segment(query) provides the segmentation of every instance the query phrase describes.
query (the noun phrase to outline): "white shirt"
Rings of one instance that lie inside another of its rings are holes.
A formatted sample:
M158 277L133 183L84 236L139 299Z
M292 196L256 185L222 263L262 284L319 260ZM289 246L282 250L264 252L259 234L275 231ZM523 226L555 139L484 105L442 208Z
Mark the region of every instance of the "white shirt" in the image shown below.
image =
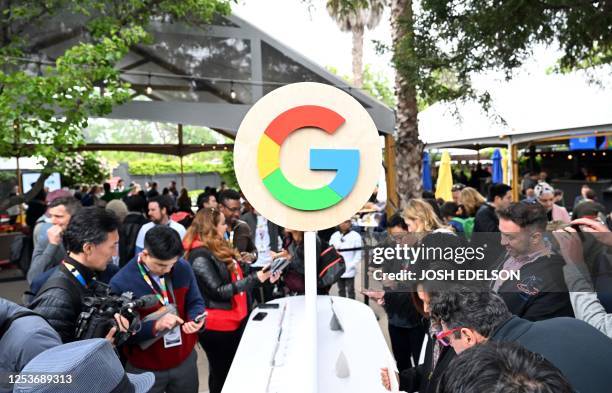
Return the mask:
M329 243L338 250L362 247L363 245L361 237L357 232L352 230L344 235L339 231L335 232L331 237ZM340 253L344 258L346 266L346 272L340 277L345 278L354 278L356 274L356 268L362 259L362 250L357 250L355 251L340 251Z
M152 228L157 225L153 221L143 225L139 231L136 241L136 255L144 249L144 241L146 233ZM180 224L170 219L166 225L175 230L179 235L182 240L186 233L186 229Z

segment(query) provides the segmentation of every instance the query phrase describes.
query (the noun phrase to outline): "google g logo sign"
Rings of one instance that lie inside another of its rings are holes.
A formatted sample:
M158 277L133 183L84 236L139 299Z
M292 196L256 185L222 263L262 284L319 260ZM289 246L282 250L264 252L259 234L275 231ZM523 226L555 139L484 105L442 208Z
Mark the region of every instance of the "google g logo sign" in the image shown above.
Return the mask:
M345 122L344 118L332 110L321 106L306 105L292 108L282 113L269 124L260 140L257 159L259 174L265 186L275 198L285 205L297 209L310 211L324 209L335 205L348 195L354 186L358 176L359 162L359 151L355 149L310 149L310 170L337 170L337 175L331 183L322 187L314 189L306 189L293 185L284 175L280 167L280 147L289 134L307 126L314 126L332 135Z
M305 82L285 86L271 92L257 102L244 117L237 134L234 147L234 167L240 188L251 205L265 217L283 227L305 231L329 228L350 217L365 204L376 186L382 170L382 149L376 126L363 106L352 97L340 89L324 84Z

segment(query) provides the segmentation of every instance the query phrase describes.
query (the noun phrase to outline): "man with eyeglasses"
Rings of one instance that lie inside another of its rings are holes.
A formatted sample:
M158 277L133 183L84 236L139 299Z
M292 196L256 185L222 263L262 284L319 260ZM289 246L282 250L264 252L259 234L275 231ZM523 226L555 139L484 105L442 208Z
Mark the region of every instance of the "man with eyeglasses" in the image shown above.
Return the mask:
M462 351L487 342L513 342L519 344L526 349L542 356L559 369L571 384L574 391L584 393L594 393L607 392L612 384L612 373L610 373L610 359L612 359L612 340L585 322L572 318L554 318L543 321L533 322L512 315L502 298L493 292L464 286L456 286L449 289L435 293L431 297L430 302L432 319L440 321L443 331L437 334L437 338L443 345L452 346L460 360Z
M250 263L254 262L257 258L256 248L251 235L251 230L248 224L244 221L240 220L241 211L242 207L240 194L236 191L231 189L226 189L218 195L219 203L218 208L225 217L229 232L225 236L241 254L243 258L243 262Z
M539 204L511 203L506 207L496 211L499 217L499 229L501 233L501 244L506 250L505 254L493 269L499 271L520 272L520 280L505 280L499 279L491 284L491 288L501 296L512 313L522 318L534 321L565 316L574 316L563 274L564 259L552 250L549 240L545 238L545 232L548 221L545 208Z

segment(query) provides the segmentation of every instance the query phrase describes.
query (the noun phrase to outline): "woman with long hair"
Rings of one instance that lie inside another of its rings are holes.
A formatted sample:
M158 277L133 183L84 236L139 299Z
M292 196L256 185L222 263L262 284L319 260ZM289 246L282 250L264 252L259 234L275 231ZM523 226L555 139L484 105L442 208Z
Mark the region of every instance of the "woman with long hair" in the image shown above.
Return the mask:
M461 190L460 197L460 204L463 208L464 215L467 217L475 217L476 213L481 206L486 203L486 199L475 189L471 187L466 187Z
M265 268L255 273L245 274L248 267L242 264L240 254L224 237L227 227L224 215L217 208L204 208L198 212L186 234L183 243L186 252L185 256L192 265L199 288L205 300L207 313L206 328L200 336L200 342L207 356L209 364L209 393L219 393L223 386L245 327L250 306L250 291L267 280L274 282L278 279L278 275L271 276L270 271Z
M451 228L443 223L437 215L431 205L426 201L422 199L410 199L403 210L402 217L405 221L408 227L408 231L421 238L428 234L434 232L451 232Z
M191 198L189 197L188 192L186 188L182 188L180 192L180 194L177 200L178 211L185 212L190 213L188 214L193 214Z

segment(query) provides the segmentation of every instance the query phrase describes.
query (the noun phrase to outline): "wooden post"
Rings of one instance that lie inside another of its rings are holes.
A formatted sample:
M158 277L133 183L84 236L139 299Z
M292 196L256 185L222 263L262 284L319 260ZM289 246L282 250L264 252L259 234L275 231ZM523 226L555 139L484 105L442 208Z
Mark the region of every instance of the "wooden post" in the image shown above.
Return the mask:
M518 151L518 147L515 143L510 146L510 158L511 162L510 163L512 170L511 172L512 176L511 181L512 193L513 201L518 202L519 200L519 191L520 184L519 180L520 176L519 172Z
M178 124L178 133L179 149L179 153L181 177L181 188L185 187L184 177L183 156L183 126L182 124Z
M23 186L21 173L20 168L20 161L19 163L20 157L18 156L14 158L16 158L16 172L18 189L18 193L19 195L23 195Z
M399 207L399 197L397 193L397 174L395 160L395 140L393 135L386 134L385 137L385 147L384 162L386 171L385 175L387 187L387 202L386 206L387 214L389 217L396 212Z

